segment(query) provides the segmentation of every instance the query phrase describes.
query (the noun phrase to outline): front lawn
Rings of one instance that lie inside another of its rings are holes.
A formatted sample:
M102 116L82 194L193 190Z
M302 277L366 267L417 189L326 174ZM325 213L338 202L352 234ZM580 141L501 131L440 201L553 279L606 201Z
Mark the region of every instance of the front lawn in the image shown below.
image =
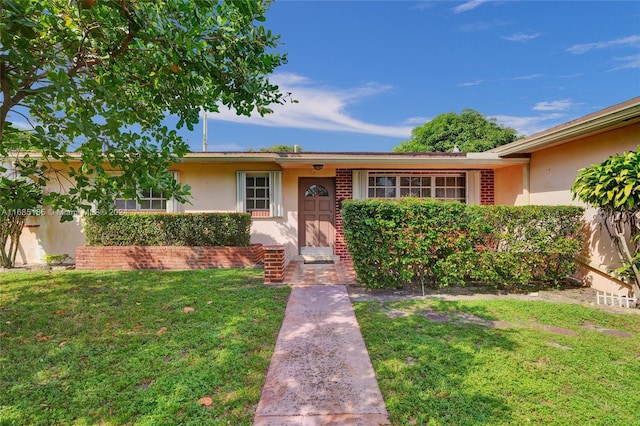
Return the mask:
M0 279L0 425L53 424L148 424L251 424L285 309L289 288L269 288L262 285L262 270L208 270L179 272L83 272L1 273Z
M392 423L396 425L525 425L623 425L640 424L640 418L636 409L640 404L640 314L614 314L579 305L507 300L450 302L433 300L388 303L372 302L355 303L356 313L373 363Z

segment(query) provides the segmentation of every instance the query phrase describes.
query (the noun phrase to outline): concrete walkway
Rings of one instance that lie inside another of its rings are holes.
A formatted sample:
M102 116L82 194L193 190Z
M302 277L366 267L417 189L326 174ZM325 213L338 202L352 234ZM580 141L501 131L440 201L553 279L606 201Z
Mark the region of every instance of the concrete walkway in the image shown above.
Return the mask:
M331 286L314 285L310 286L294 286L288 302L283 323L278 338L254 421L255 426L278 425L302 425L306 426L327 425L389 425L388 414L345 286L339 285Z

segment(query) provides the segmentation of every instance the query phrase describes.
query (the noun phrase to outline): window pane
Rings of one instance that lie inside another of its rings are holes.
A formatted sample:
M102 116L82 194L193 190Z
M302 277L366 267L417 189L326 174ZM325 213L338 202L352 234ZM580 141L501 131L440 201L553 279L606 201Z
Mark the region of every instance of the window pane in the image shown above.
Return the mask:
M425 198L431 198L431 188L423 188L421 191L422 197Z
M162 209L162 200L153 200L151 201L152 209Z
M446 186L455 186L456 182L456 178L454 177L447 177L446 180Z
M445 192L444 188L436 188L436 198L444 198L445 196Z
M385 189L383 188L376 188L375 193L375 197L378 198L384 198L385 196Z
M458 177L457 180L457 186L461 186L462 187L466 186L466 178L464 177Z
M149 200L141 200L140 203L140 209L146 210L150 209L151 205Z
M123 210L126 209L126 201L122 199L117 199L115 203L115 208L119 210Z
M373 177L369 177L368 180L368 185L371 186L375 186L375 178Z
M141 192L141 198L150 198L151 194L152 193L148 190L144 190L142 191Z
M420 188L411 188L410 193L411 196L415 197L419 197L421 196L421 192Z
M456 196L456 189L454 188L447 188L446 191L446 198L455 198Z
M436 186L444 186L445 184L445 178L443 177L436 177Z
M401 188L400 191L400 196L403 197L409 196L411 195L410 190L409 188Z
M431 177L422 177L422 186L431 186Z
M465 193L468 192L463 189L465 188L458 188L458 198L462 198L463 199L467 198L467 194Z
M388 198L395 198L396 196L396 188L386 188L385 193L385 197Z
M386 178L384 177L376 177L376 180L375 185L378 186L385 186Z
M375 198L375 188L371 188L371 186L368 190L368 197L371 198Z
M386 180L386 186L395 186L396 184L396 178L394 177L387 177Z
M409 180L411 180L411 185L414 186L419 186L423 183L421 183L422 179L419 177L413 177Z
M323 196L329 196L329 192L328 191L324 186L315 184L309 187L305 192L304 196L306 197Z
M245 209L248 213L254 210L265 210L269 208L269 178L265 176L254 175L246 177Z
M411 184L411 178L409 177L401 177L400 180L400 185L403 186L410 186Z

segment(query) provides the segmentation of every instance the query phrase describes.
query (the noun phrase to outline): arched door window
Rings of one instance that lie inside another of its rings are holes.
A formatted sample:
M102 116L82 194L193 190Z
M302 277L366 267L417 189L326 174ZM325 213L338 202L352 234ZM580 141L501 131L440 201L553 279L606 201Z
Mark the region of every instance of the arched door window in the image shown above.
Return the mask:
M325 196L329 196L329 192L328 191L324 186L316 184L313 184L306 190L304 196L306 197Z

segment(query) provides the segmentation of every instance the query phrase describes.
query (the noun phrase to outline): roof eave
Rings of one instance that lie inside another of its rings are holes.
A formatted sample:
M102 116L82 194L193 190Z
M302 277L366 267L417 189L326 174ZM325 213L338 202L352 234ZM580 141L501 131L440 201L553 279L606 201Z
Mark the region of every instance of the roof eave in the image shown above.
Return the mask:
M541 132L515 142L495 148L489 151L502 157L519 154L527 154L556 145L574 140L578 138L596 134L640 121L640 96L628 101L595 113Z

